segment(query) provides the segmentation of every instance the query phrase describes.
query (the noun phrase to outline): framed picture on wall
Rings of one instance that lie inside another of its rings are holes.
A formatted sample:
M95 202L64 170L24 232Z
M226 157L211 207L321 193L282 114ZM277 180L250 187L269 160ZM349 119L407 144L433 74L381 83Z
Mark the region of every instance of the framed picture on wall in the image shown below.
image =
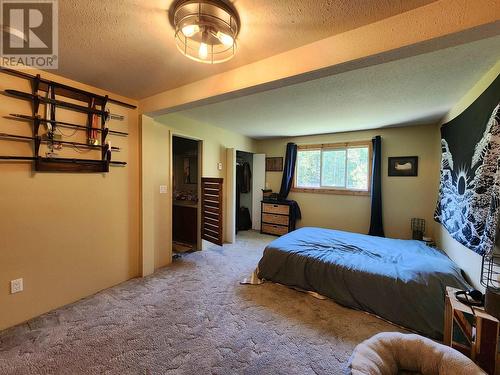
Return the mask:
M266 171L273 172L282 172L283 170L283 157L266 157Z
M405 156L401 157L388 157L388 176L401 177L405 177L418 176L418 156Z

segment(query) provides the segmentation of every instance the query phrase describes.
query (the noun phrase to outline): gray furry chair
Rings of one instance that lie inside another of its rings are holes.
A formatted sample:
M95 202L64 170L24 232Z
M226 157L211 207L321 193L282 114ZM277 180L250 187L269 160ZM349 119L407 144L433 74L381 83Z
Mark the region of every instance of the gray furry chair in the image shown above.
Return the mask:
M454 349L437 343L424 337L414 334L405 334L392 332L380 333L361 343L353 351L347 373L354 375L388 375L405 374L438 375L481 375L486 374L468 358Z

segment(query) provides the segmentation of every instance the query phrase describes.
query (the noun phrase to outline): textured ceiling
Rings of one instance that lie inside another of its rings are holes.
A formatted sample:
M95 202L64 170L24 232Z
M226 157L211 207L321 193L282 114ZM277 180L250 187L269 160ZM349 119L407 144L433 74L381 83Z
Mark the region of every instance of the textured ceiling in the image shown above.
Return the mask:
M181 55L176 49L168 14L173 0L60 0L59 5L59 70L54 73L132 98L139 99L170 89L283 52L320 39L365 25L434 2L430 0L238 0L232 1L240 16L242 25L238 41L239 48L236 57L229 62L212 66L194 62Z
M465 94L500 58L500 36L476 42L349 72L307 82L179 112L177 114L202 122L229 129L254 138L303 135L362 130L387 126L420 124L440 120Z

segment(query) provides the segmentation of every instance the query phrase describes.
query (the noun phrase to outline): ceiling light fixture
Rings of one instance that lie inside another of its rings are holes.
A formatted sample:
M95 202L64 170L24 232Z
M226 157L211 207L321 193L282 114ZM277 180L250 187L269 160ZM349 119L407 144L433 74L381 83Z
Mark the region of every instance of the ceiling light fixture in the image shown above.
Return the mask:
M230 60L234 55L236 51L236 38L238 34L240 25L237 12L225 2L221 0L188 0L180 2L175 6L173 22L174 22L176 44L180 52L189 58L196 61L209 64L221 63Z

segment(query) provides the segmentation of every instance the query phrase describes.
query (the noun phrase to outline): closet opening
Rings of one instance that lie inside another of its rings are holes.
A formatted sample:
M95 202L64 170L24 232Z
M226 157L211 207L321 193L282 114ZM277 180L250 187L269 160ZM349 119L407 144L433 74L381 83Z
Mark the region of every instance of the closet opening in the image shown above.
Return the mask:
M260 231L261 221L261 209L262 191L265 187L265 155L246 152L238 150L234 150L233 168L234 174L234 190L232 190L234 197L234 211L232 207L231 209L234 213L234 220L231 224L231 231L234 233L229 242L234 241L234 235L251 230L255 230Z
M252 187L253 167L253 154L251 153L240 151L236 151L236 195L235 230L237 235L239 231L244 231L252 229L253 191Z
M172 136L172 181L173 185L172 192L172 250L174 254L184 253L199 250L200 248L199 231L200 214L199 199L199 192L201 173L201 141L194 140L177 136Z

